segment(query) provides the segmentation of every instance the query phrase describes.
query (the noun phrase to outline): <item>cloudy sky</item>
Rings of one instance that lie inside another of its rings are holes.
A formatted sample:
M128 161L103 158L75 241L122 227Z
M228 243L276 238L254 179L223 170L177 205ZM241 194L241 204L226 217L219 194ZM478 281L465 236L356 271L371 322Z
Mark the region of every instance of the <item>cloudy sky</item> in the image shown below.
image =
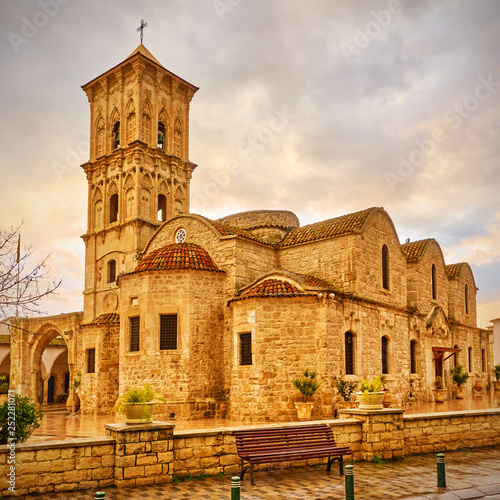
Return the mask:
M199 165L193 176L191 211L216 218L235 212L261 208L293 210L303 225L372 206L383 206L393 218L401 241L434 237L441 244L447 263L469 261L478 285L479 325L486 326L490 319L500 317L500 75L500 2L496 0L364 0L15 0L0 0L0 111L0 227L5 228L23 222L23 246L33 245L40 256L51 253L51 274L64 277L60 292L42 305L49 314L82 310L84 244L80 238L86 229L86 178L79 165L88 159L89 106L81 86L125 59L140 44L136 29L143 17L148 24L144 34L144 44L164 66L200 88L191 104L190 160Z

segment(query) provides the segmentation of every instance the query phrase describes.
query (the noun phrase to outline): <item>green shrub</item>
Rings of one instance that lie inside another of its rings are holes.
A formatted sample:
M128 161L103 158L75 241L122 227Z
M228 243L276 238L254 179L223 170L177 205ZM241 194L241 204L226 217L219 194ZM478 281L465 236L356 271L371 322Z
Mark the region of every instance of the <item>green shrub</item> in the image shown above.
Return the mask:
M25 442L40 425L40 421L43 415L42 410L38 410L30 398L17 395L9 396L10 404L7 400L0 408L0 444L7 444L10 439L14 439L16 443L20 443Z

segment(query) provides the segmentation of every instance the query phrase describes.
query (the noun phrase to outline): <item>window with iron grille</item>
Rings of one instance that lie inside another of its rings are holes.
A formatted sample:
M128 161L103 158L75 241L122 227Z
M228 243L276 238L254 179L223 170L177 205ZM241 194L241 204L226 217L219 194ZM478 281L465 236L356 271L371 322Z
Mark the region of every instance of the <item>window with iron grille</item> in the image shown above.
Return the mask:
M87 373L95 373L95 349L88 349L87 352Z
M251 333L241 333L240 336L240 365L252 365L252 348Z
M382 276L383 288L388 290L390 281L389 280L389 253L387 245L382 246Z
M389 340L388 338L384 336L381 340L382 360L382 374L387 374L389 373L389 369L388 348Z
M411 369L411 373L413 374L417 373L416 351L417 347L417 341L415 340L411 340L410 345L410 353Z
M177 349L177 315L160 315L160 350L173 350Z
M346 375L354 375L354 335L350 332L345 332L345 371Z
M139 351L140 347L140 317L133 317L129 318L130 340L130 351Z

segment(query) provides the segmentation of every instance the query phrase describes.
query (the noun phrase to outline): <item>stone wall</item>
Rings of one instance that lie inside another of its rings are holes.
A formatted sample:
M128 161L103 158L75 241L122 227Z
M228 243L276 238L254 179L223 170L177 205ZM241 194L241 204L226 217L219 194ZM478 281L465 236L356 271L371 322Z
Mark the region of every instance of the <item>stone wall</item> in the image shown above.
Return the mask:
M16 491L0 490L0 496L15 496L51 492L101 488L112 485L127 487L171 482L173 477L238 473L241 461L238 457L233 432L236 428L224 428L208 430L174 431L174 424L155 422L151 425L128 426L124 424L106 424L107 437L20 444L15 447L16 467ZM353 461L372 460L375 456L388 459L423 453L443 452L465 448L495 446L500 446L500 409L403 415L403 410L395 408L376 411L340 410L341 419L318 421L313 423L324 423L332 427L337 445L351 447ZM7 463L10 451L5 444L0 449L0 475L5 478L11 466ZM312 460L307 462L296 461L280 463L280 467L293 467L321 462L325 460ZM271 424L273 428L311 424L311 422ZM239 426L238 430L261 428L265 425ZM274 464L262 464L259 469L273 468Z
M119 322L110 324L86 325L81 327L81 334L77 339L78 356L74 372L81 374L81 385L79 391L79 395L81 403L81 413L86 415L95 414L110 414L118 397L119 347ZM89 349L95 349L95 373L88 373L87 358Z
M15 451L15 496L41 493L100 488L114 484L115 448L115 441L109 437L83 438L64 441L54 441L38 443L25 443L16 446ZM0 473L3 483L11 466L7 462L8 452L7 445L1 445L0 450ZM0 492L0 496L13 496L14 492L8 491L7 487Z
M222 341L224 306L222 296L225 277L224 273L184 270L175 272L167 271L146 272L122 277L122 294L120 345L119 388L121 393L140 385L139 381L148 381L157 393L167 398L169 402L166 406L161 406L159 414L169 417L171 412L181 419L216 417L216 401L220 400L223 392L222 365L223 354ZM177 349L160 350L160 318L162 314L177 314ZM140 336L139 351L130 352L130 340L129 321L131 317L140 317Z
M500 445L500 410L496 409L484 410L466 411L425 414L405 415L403 432L404 434L405 454L410 455L425 453L450 451L465 448L496 446Z

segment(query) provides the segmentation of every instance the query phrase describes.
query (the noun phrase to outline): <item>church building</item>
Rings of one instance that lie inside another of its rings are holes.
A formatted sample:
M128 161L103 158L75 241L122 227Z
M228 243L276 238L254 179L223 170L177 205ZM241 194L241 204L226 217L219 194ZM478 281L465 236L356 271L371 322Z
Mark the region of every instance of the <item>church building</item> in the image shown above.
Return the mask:
M197 166L189 160L189 104L199 88L168 71L142 44L122 62L83 86L90 105L90 160L82 165L88 184L88 225L85 235L84 312L37 318L12 318L13 331L9 349L11 385L45 405L52 396L64 395L75 374L81 374L81 413L90 414L110 413L120 393L149 382L154 390L168 399L157 419L224 417L247 421L295 421L295 403L301 396L292 383L307 368L316 370L321 384L314 398L314 419L334 416L336 398L334 375L353 381L382 374L396 404L432 400L432 384L436 376L443 376L451 398L450 366L460 363L471 373L468 392L478 378L486 388L492 375L491 333L476 326L476 283L468 263L446 264L439 243L433 238L401 244L390 215L381 207L361 207L357 212L302 226L294 213L284 210L254 210L214 220L190 212L190 181ZM53 373L52 366L63 366L43 353L55 345L66 366Z

